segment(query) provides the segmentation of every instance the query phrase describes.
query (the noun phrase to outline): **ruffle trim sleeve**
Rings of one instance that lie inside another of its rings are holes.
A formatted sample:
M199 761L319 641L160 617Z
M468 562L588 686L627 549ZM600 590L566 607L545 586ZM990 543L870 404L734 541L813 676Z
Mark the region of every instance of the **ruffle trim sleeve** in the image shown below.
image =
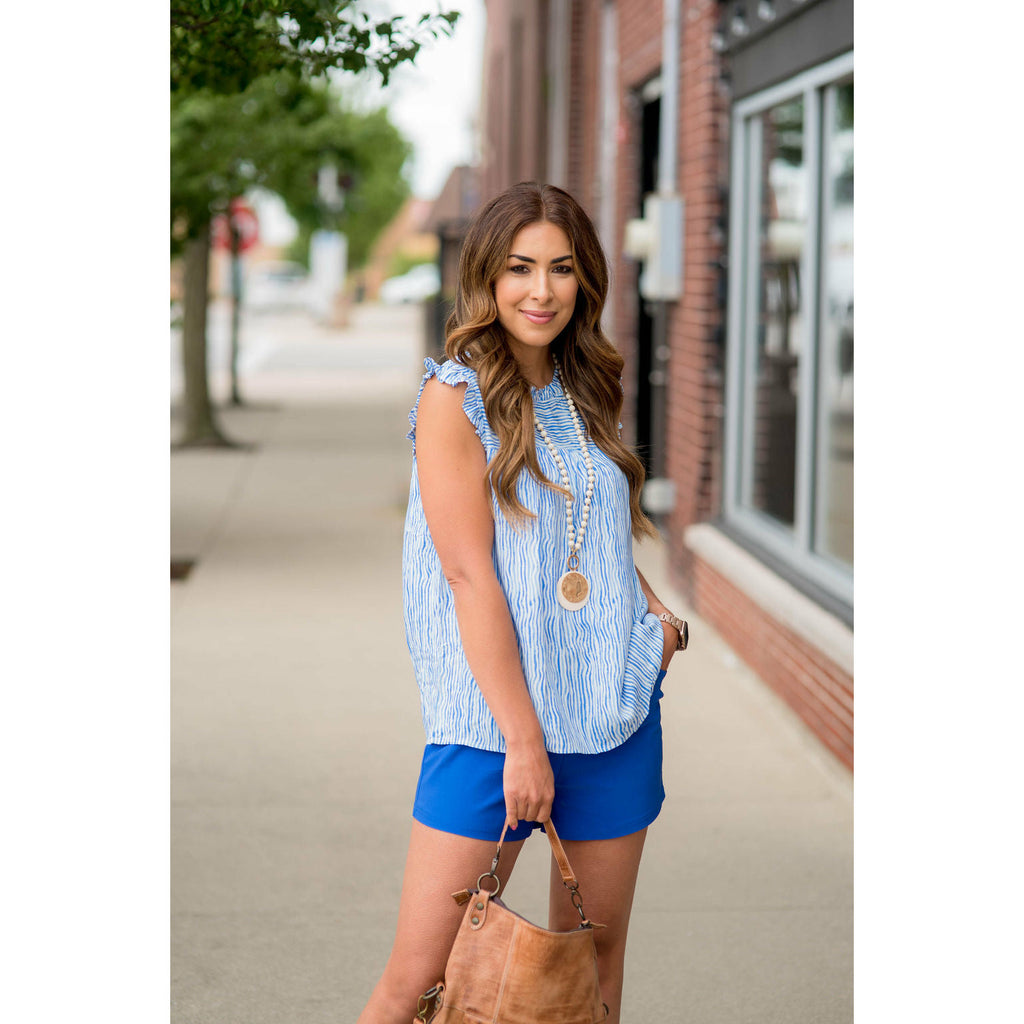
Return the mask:
M413 442L413 456L416 452L415 439L418 406L427 380L436 375L439 380L453 387L463 383L467 384L462 403L463 410L473 426L478 437L484 442L487 425L486 415L475 372L471 369L453 360L447 360L440 364L428 357L424 359L425 372L422 379L415 403L408 416L411 428L405 437Z

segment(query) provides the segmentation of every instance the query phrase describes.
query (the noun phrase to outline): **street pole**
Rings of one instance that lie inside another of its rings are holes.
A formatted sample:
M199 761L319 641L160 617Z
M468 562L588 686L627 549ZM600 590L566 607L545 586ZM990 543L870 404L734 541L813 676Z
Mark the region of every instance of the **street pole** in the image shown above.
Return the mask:
M230 369L231 405L240 406L244 404L240 394L238 369L239 355L239 326L242 295L242 281L240 247L240 234L233 210L230 206L227 217L229 230L231 260L230 265L232 299L231 322Z
M336 326L343 326L346 319L343 290L347 269L348 242L346 236L339 231L328 228L328 224L334 223L345 208L345 189L340 185L338 167L329 159L319 167L317 188L323 227L312 234L310 246L310 275L313 287L313 312L322 322Z

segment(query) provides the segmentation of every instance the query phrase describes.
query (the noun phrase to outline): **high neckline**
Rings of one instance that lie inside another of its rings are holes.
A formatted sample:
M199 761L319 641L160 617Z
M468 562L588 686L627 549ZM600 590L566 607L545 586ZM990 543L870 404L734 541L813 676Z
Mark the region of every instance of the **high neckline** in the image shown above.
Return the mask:
M537 387L531 384L531 395L535 397L538 396L545 396L555 391L558 383L559 376L556 368L553 373L551 381L546 385L542 387Z

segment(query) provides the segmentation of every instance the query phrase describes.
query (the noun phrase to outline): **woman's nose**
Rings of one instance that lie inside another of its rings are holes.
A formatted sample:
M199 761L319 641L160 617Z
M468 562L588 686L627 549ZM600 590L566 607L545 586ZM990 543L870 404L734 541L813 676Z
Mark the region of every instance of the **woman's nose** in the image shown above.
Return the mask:
M538 300L546 301L551 296L551 290L549 276L546 272L540 269L534 277L531 290L531 297Z

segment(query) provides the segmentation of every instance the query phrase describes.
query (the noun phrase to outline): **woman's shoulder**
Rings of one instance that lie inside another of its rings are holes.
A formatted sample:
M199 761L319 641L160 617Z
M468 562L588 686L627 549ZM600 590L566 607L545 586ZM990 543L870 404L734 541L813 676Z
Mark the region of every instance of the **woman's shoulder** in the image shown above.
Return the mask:
M415 435L420 407L426 393L428 405L435 408L445 417L458 416L460 408L472 425L478 436L483 440L488 427L475 371L470 367L451 359L439 363L428 357L424 361L425 372L422 379L416 403L408 416L412 427L406 437L415 443ZM434 379L447 387L433 383ZM461 393L461 402L457 400Z

